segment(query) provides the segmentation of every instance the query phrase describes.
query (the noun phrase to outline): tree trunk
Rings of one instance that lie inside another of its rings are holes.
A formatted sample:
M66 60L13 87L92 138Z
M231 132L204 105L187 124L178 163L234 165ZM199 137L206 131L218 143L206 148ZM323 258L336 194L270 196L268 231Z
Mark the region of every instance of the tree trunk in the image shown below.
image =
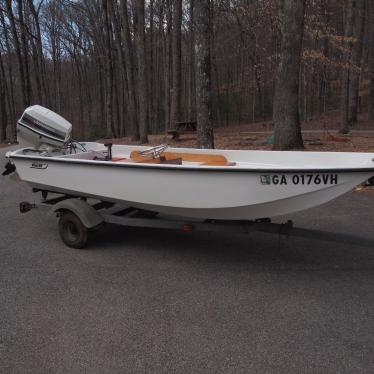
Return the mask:
M189 12L190 20L190 31L189 54L188 59L190 67L188 71L189 77L189 88L188 93L189 91L188 100L188 120L191 121L195 120L196 116L196 104L195 95L196 91L195 86L195 64L194 41L194 0L190 0Z
M369 41L370 45L369 50L368 64L369 72L369 86L368 109L369 120L374 120L374 5L369 1L369 31L370 29L369 37Z
M114 80L115 91L115 95L114 99L116 111L117 121L116 131L117 135L121 137L124 133L125 119L125 111L120 109L125 107L125 102L124 98L128 90L126 70L126 66L124 58L124 49L122 46L122 39L120 22L119 17L117 4L113 4L111 1L110 6L113 21L114 35L114 42L116 49L117 60L118 65L115 76L118 78Z
M28 54L27 30L27 28L24 20L23 1L21 0L17 0L18 16L18 21L20 25L21 37L21 47L23 55L23 59L25 78L25 83L26 95L27 105L31 104L32 90L30 76L30 71L29 67Z
M353 46L352 38L353 36L353 29L354 13L356 5L356 0L348 0L346 11L344 26L344 34L348 48L343 60L347 66L343 67L341 85L341 117L342 115L341 123L341 127L340 132L344 134L348 133L350 129L349 102L349 92L351 76L351 62Z
M48 88L46 81L46 71L44 55L43 53L42 38L39 15L39 8L36 10L33 0L28 0L29 9L34 20L35 27L36 33L35 43L37 48L38 56L38 72L40 75L39 79L41 84L42 104L47 103L47 106L50 102L49 95L47 94Z
M120 2L122 18L123 26L123 38L125 43L126 53L124 53L124 59L126 66L126 70L128 85L128 97L129 109L130 129L132 140L138 141L140 139L139 130L138 118L137 113L137 106L135 84L135 68L133 46L131 39L131 34L130 30L128 13L127 6L127 0L121 0Z
M134 20L135 43L136 47L137 57L138 74L137 78L138 84L138 104L139 122L140 142L144 143L148 142L148 103L147 76L145 46L145 29L144 6L144 0L134 0L135 11Z
M283 11L282 42L280 64L279 64L277 81L275 91L273 107L274 143L273 149L279 150L303 149L303 143L301 133L299 111L299 82L304 24L304 16L305 0L285 0Z
M165 130L169 129L171 120L170 119L170 96L171 76L170 72L171 68L171 31L172 17L171 4L171 0L166 0L166 7L167 5L166 14L166 25L164 46L164 84L165 88L164 103Z
M372 67L370 73L369 91L368 106L368 115L370 120L374 120L374 67Z
M349 87L349 99L348 122L351 126L357 123L357 119L359 98L359 86L361 71L361 64L363 48L363 43L365 20L366 19L365 15L366 1L364 0L356 0L354 12L353 36L355 40L354 45L352 51L352 61L353 67L350 74Z
M31 40L32 50L32 55L33 67L35 72L34 77L35 77L36 89L36 96L39 104L44 104L42 89L41 79L40 66L38 56L37 48L35 43L34 40Z
M367 23L368 25L368 34L369 50L368 61L369 81L369 85L368 108L368 115L370 120L374 120L374 5L371 1L367 4L368 8L368 16L369 18Z
M24 66L22 57L21 48L18 36L15 20L14 14L12 8L12 0L6 0L7 13L9 18L10 25L11 31L13 37L13 41L16 51L18 61L18 65L20 78L21 87L22 101L24 107L27 107L29 102L28 103L27 91L25 81L25 77Z
M195 0L195 58L196 90L197 127L197 144L198 148L214 148L214 143L212 115L211 69L211 63L210 58L211 54L210 47L211 23L210 0Z
M162 20L162 22L155 22L156 36L155 34L157 48L156 49L156 65L155 88L154 107L155 113L155 117L156 129L158 133L165 131L165 123L166 125L165 116L165 99L166 95L165 86L165 72L166 68L165 57L165 29L168 26L164 25L166 5L166 1L162 0L159 0L155 9L156 13L156 19Z
M1 50L0 51L0 143L2 143L6 138L6 131L8 123L8 118L6 108L6 90L5 83L6 85L4 66L3 64Z
M111 139L115 134L113 120L113 67L112 54L111 47L112 49L111 32L112 34L111 24L109 18L109 10L110 10L108 2L109 0L103 0L102 5L104 13L105 34L106 46L106 51L105 72L106 80L105 91L106 113L106 136Z
M149 41L148 45L149 51L149 59L150 63L148 63L148 78L149 76L148 85L148 106L149 104L148 113L148 120L150 128L149 129L151 133L157 131L155 123L155 119L154 100L156 96L154 89L154 74L155 66L157 69L157 61L154 57L154 0L150 0L149 5Z
M176 122L180 119L181 97L181 35L182 13L182 0L175 0L173 3L173 17L172 40L172 72L173 80L172 84L171 107L170 121L169 128L175 128Z
M13 71L13 67L11 63L6 64L7 68L6 69L3 62L2 66L4 70L3 70L2 74L3 76L2 80L7 92L6 96L8 108L8 118L11 136L12 140L16 141L16 112L15 107L16 103L14 91L15 87L15 81ZM10 55L11 51L8 29L6 27L3 13L0 10L0 21L3 28L3 32L6 49L7 54ZM9 82L7 81L6 77L8 78Z

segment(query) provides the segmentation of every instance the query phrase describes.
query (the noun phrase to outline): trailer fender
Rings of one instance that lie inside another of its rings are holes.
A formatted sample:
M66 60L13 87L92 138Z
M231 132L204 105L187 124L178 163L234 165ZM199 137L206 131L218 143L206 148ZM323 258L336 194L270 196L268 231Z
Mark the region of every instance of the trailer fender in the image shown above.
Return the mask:
M72 199L67 199L60 202L55 205L51 208L52 213L57 213L65 211L68 211L73 213L80 219L82 223L87 229L91 229L103 223L104 221L103 217L89 204L85 201L77 198L70 198Z

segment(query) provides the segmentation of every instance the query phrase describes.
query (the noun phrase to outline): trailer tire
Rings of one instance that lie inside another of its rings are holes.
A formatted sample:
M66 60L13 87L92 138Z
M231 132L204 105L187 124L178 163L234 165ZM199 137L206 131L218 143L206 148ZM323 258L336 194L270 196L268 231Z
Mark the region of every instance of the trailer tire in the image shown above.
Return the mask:
M59 221L59 233L62 240L67 246L73 248L78 249L82 249L86 246L88 239L88 230L83 224L77 215L71 212L62 212Z

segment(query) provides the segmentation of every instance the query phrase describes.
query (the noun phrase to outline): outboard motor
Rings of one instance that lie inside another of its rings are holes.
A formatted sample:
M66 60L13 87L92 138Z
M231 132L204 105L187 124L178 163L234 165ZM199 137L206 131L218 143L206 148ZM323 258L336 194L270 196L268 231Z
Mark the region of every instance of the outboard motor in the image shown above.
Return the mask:
M33 145L37 149L45 149L49 151L57 148L61 148L71 140L72 124L56 113L46 108L39 105L34 105L26 109L17 123L17 128L18 136Z

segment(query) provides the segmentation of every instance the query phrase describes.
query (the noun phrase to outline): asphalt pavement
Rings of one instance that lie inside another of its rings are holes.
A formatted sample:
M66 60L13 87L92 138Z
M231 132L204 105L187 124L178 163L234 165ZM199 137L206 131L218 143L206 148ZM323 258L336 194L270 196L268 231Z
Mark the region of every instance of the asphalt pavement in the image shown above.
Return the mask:
M96 237L87 250L68 249L59 239L56 218L41 212L18 213L18 203L23 200L36 201L40 198L25 184L0 176L0 373L62 373L297 373L374 373L374 249L342 244L334 244L300 238L285 238L259 233L248 236L111 227ZM297 226L360 235L374 240L374 194L352 192L324 206L287 217L294 220ZM0 166L3 171L5 148L0 150Z

